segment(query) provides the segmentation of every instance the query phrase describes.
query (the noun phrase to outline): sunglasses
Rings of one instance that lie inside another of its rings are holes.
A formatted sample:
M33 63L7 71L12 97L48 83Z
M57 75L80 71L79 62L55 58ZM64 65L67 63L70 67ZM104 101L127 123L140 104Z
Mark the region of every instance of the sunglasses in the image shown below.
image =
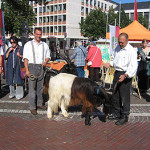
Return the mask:
M10 42L12 45L13 43L16 44L16 42Z

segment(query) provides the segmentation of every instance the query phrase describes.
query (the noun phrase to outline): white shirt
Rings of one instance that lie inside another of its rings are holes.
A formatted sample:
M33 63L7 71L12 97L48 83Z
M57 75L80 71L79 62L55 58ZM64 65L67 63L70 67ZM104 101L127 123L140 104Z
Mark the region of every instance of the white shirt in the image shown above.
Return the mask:
M0 56L3 55L4 55L2 46L0 46Z
M28 63L42 64L43 62L43 61L45 61L45 58L50 58L50 51L48 45L44 42L40 41L40 43L38 44L36 43L34 39L32 40L33 42L35 53L35 61L37 62L34 62L33 55L32 46L31 41L27 42L24 46L23 55L23 59L26 59L24 58L28 59ZM43 43L44 45L44 60L41 59L43 59Z
M110 62L111 66L112 66L116 69L114 70L121 71L125 71L126 75L127 73L130 79L131 78L136 74L137 70L137 53L132 46L129 43L126 45L127 46L121 49L119 45L116 48L114 52L114 56L113 59L114 57L113 61Z

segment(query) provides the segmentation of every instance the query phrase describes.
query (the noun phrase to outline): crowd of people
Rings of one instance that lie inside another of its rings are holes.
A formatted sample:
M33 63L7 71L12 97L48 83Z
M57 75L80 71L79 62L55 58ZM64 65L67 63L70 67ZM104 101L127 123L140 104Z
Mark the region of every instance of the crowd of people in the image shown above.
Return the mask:
M50 59L51 59L50 54L54 59L54 52L57 50L56 57L59 57L60 49L59 44L53 50L51 54L49 47L45 42L41 41L42 33L41 28L35 28L34 33L34 39L31 41L29 41L22 47L18 45L18 40L16 36L12 36L10 39L11 47L8 48L4 54L4 58L6 61L6 82L9 86L10 93L9 94L9 98L14 98L15 96L18 100L24 97L24 92L23 87L24 83L24 79L21 78L20 71L20 65L24 66L26 70L26 75L28 78L28 83L29 89L28 94L29 104L30 110L33 115L37 115L37 109L41 109L45 110L47 109L43 102L42 92L43 92L44 72L44 68ZM117 119L116 125L121 125L128 122L128 117L130 113L130 90L132 82L132 78L137 74L138 78L138 84L141 91L146 91L150 86L150 48L147 47L148 41L144 39L142 42L142 46L140 48L139 47L137 53L134 49L128 42L128 35L125 33L121 33L118 38L118 45L115 49L113 55L113 60L108 63L103 63L104 68L114 67L115 71L114 76L113 85L115 92L112 100L113 108L113 112L107 118L111 120ZM100 80L99 74L102 63L102 55L101 50L97 47L95 42L90 42L87 49L83 46L81 41L76 41L75 44L76 46L72 55L69 59L73 60L76 66L79 77L84 77L84 68L89 61L89 78L93 81L99 82ZM0 46L0 75L2 72L2 58L3 52ZM137 58L140 58L139 66L137 62Z

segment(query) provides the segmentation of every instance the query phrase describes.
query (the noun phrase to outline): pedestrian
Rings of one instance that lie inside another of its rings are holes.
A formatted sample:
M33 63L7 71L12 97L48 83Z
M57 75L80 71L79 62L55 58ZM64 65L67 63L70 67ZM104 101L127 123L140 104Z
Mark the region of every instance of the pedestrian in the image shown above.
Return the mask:
M90 42L89 45L88 54L86 59L87 61L91 61L92 63L91 67L90 65L89 68L89 76L92 81L94 81L99 82L100 76L99 78L100 67L102 63L102 56L101 51L96 45L94 42Z
M1 45L0 43L0 76L2 72L2 55L4 55L2 46Z
M87 52L86 48L82 46L82 42L80 41L76 41L75 44L76 44L76 48L74 50L73 54L70 59L72 60L75 59L74 62L75 66L76 65L79 78L80 77L84 77L84 66L86 66L86 61L85 60L87 56Z
M28 80L29 90L29 94L28 96L29 100L29 104L30 110L33 115L37 115L37 108L45 110L47 109L45 105L43 103L43 99L42 94L43 90L44 74L44 67L46 64L50 59L50 51L48 45L44 42L41 41L42 33L42 29L40 28L35 28L34 31L34 38L33 40L26 43L24 47L23 55L24 63L26 71L26 76L30 77L29 78ZM34 77L32 78L31 79L31 74ZM36 98L37 96L37 100Z
M136 74L137 68L137 53L134 49L128 42L128 35L125 33L121 33L118 38L118 45L115 49L114 52L113 61L110 61L110 63L104 63L104 67L108 68L108 67L112 66L115 70L113 84L113 86L114 88L117 83L117 87L114 89L115 91L113 98L112 97L113 110L112 114L108 116L108 119L112 120L116 120L118 121L114 123L117 125L122 125L127 122L128 122L128 117L130 113L130 90L132 81L132 77Z
M6 84L10 85L9 86L10 94L9 92L9 97L10 99L16 97L17 101L18 100L22 98L23 98L24 94L23 85L24 81L21 77L20 70L20 65L24 66L22 61L23 53L23 49L22 47L18 45L18 38L15 36L11 36L10 39L11 47L9 47L6 51L4 55L4 59L7 60L6 67ZM19 62L20 60L20 64ZM16 91L15 89L16 87Z
M60 51L60 47L58 43L56 46L56 59L57 59L61 58L59 57Z
M50 47L51 53L51 60L54 61L56 60L56 47L54 42L53 42Z
M148 41L145 39L143 39L142 41L142 45L139 49L138 47L138 57L142 60L140 60L137 73L138 79L138 86L140 90L140 92L145 92L149 89L150 85L150 60L148 59L147 58L150 52L150 47L147 47Z

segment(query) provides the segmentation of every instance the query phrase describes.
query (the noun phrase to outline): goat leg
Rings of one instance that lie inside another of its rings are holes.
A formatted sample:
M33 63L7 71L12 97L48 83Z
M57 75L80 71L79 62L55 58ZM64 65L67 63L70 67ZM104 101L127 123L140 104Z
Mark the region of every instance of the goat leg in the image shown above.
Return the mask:
M91 113L87 112L85 114L85 125L86 125L90 126L91 124L90 119L91 121L90 114Z

